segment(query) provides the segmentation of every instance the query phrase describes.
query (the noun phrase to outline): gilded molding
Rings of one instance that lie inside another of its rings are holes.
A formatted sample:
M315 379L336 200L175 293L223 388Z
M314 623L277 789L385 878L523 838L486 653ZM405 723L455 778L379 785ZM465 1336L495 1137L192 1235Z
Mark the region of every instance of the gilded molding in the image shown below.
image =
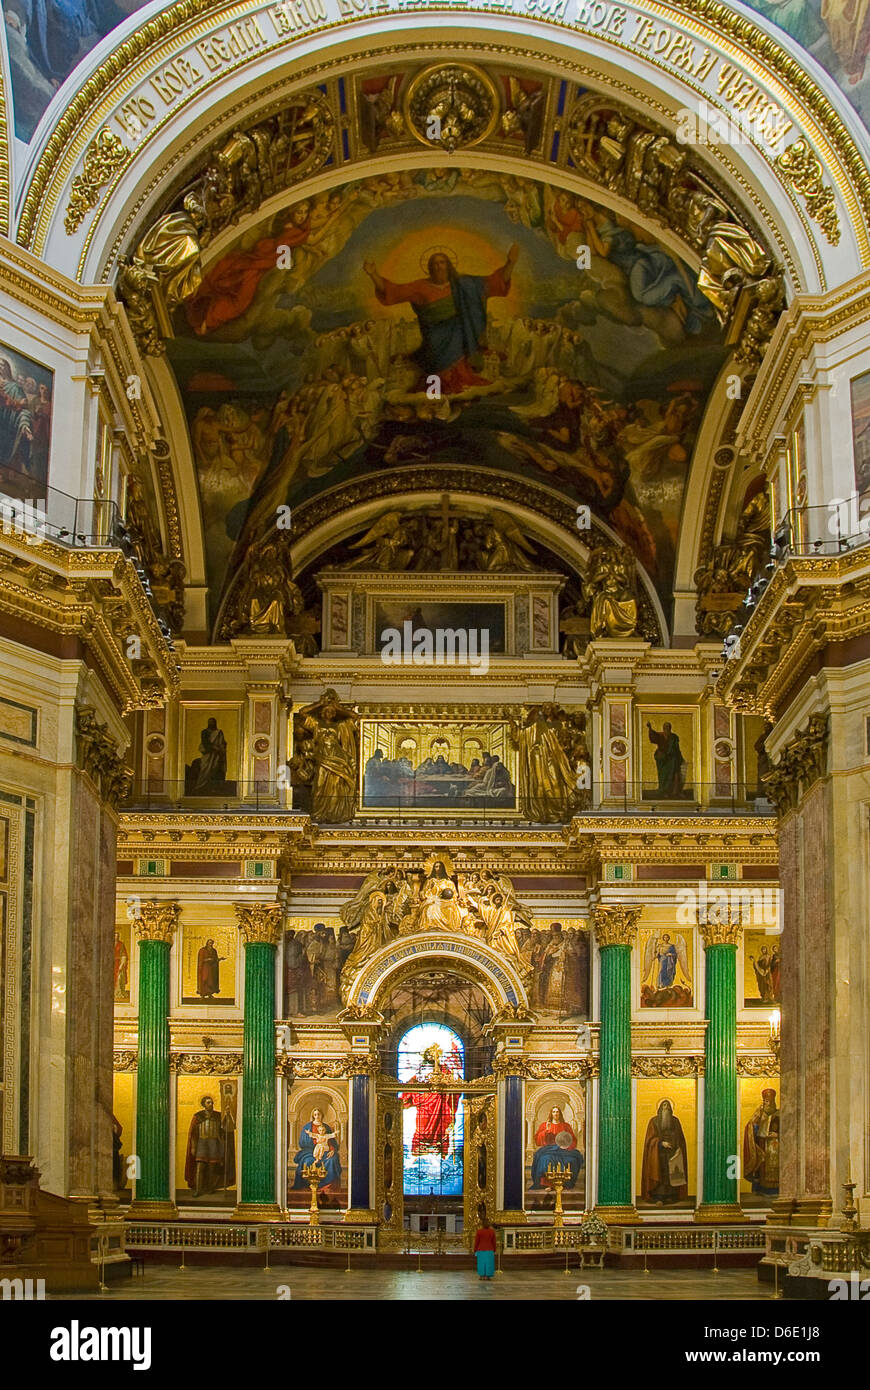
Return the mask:
M97 206L103 189L117 172L125 166L131 157L131 152L124 144L120 137L104 127L86 150L82 172L73 179L64 224L68 236L74 234L88 212Z
M147 940L167 942L171 944L178 928L181 911L181 905L177 902L153 900L141 902L138 913L132 918L133 928L140 942Z
M261 943L276 946L281 938L283 913L280 906L257 904L241 904L235 903L234 907L238 921L237 925L241 933L245 945Z
M243 1068L243 1057L241 1052L201 1052L170 1051L170 1069L179 1074L214 1076L241 1075Z
M327 1079L336 1080L345 1078L348 1074L346 1057L317 1058L299 1057L279 1057L277 1069L290 1083L297 1079Z
M704 1057L700 1055L693 1056L661 1057L633 1057L631 1063L631 1073L633 1077L644 1078L704 1076Z
M377 1052L369 1052L364 1054L350 1054L346 1060L345 1067L345 1075L349 1077L358 1076L364 1076L375 1077L379 1075L380 1069L380 1062Z
M633 906L629 907L618 904L597 904L592 911L592 926L599 949L617 945L633 947L637 939L637 928L642 912L642 906Z
M737 1062L737 1076L752 1077L778 1077L780 1069L779 1060L773 1055L768 1054L755 1056L738 1055Z
M819 224L829 243L836 246L840 240L840 229L833 190L823 182L823 172L821 163L804 138L799 138L775 159L776 168L786 175L786 179L805 200L810 217Z
M115 1049L113 1052L113 1070L116 1072L135 1072L138 1068L138 1050L134 1049Z

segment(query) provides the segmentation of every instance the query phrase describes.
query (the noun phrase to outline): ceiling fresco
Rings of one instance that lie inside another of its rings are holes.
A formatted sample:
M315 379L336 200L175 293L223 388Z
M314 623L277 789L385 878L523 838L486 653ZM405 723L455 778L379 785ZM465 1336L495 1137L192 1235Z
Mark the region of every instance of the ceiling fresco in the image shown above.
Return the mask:
M668 610L677 532L694 442L712 383L727 356L716 317L689 268L637 226L591 202L545 184L495 172L442 168L370 177L298 202L242 236L209 267L197 292L178 307L167 350L188 415L203 508L212 617L246 550L274 526L278 507L296 505L354 477L388 472L401 492L403 470L427 461L534 479L604 518L646 568Z

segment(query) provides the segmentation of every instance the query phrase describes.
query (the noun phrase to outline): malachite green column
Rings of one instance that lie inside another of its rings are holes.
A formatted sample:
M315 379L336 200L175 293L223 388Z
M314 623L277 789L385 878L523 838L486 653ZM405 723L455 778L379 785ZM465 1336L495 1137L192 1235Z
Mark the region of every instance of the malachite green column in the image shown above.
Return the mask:
M276 949L281 934L282 912L280 906L236 905L236 913L244 944L245 974L242 1097L241 1180L240 1200L234 1213L237 1220L273 1219L282 1213L276 1199L275 963Z
M593 924L600 955L600 1014L598 1136L598 1176L596 1213L609 1223L635 1222L639 1219L633 1201L631 1174L632 1144L631 1045L631 952L636 939L641 908L599 904L593 911Z
M171 944L177 928L180 910L177 902L148 901L142 904L132 923L138 939L139 959L138 986L139 993L136 1145L137 1171L130 1216L135 1219L173 1219L178 1213L170 1191L170 1034L169 1019L170 997L169 977Z
M705 948L706 1002L707 1026L705 1048L703 1154L703 1186L702 1201L695 1215L697 1221L711 1222L742 1220L738 1197L740 1155L737 1151L737 1028L736 957L740 923L729 921L700 922L699 926Z

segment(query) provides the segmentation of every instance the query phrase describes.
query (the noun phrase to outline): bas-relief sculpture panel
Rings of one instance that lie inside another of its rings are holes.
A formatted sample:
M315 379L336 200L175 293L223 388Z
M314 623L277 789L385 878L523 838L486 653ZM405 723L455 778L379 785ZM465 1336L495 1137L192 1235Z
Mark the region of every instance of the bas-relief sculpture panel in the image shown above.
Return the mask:
M725 356L714 312L687 267L625 219L545 184L482 170L430 169L368 178L301 201L244 236L208 270L198 291L179 308L168 350L188 411L203 504L213 615L246 550L273 524L277 507L301 502L349 478L439 461L536 479L599 511L644 564L667 603L677 526L696 428L711 384ZM592 247L590 267L579 269L572 250L579 236ZM277 247L291 253L278 267Z

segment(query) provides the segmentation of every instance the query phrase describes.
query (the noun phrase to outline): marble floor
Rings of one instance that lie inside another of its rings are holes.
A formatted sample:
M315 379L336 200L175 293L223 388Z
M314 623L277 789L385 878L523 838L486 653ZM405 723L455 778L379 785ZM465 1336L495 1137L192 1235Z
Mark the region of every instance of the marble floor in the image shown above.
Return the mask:
M573 1270L567 1275L557 1270L505 1272L490 1282L480 1282L474 1272L391 1270L318 1270L289 1266L267 1270L203 1268L175 1269L155 1265L143 1275L111 1286L106 1294L54 1296L55 1301L82 1301L87 1297L103 1301L194 1300L256 1300L290 1299L316 1301L362 1300L385 1301L492 1301L511 1300L570 1301L588 1297L594 1300L767 1301L773 1297L771 1288L758 1282L754 1270L649 1272Z

